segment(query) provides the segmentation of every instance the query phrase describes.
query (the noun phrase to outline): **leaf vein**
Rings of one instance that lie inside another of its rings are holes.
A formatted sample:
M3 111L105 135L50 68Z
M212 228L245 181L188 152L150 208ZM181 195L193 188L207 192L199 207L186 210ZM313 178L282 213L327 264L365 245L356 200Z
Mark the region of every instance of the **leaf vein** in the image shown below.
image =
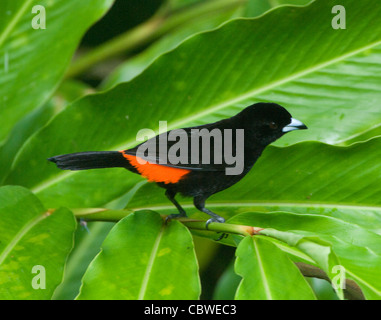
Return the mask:
M164 231L164 224L163 224L156 238L152 248L146 268L139 293L138 298L138 300L143 300L147 289L150 276L154 264L154 260L157 254L159 245Z

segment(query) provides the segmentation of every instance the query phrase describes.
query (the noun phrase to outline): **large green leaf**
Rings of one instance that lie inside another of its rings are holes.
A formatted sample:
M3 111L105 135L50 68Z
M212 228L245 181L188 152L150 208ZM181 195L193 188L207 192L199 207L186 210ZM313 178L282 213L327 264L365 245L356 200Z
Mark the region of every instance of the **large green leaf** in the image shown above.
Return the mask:
M370 29L368 25L381 11L381 4L371 0L372 4L351 0L346 1L349 22L345 31L331 29L331 10L336 1L322 0L305 7L280 7L257 19L238 19L225 24L219 29L191 37L173 51L160 57L140 76L107 92L89 96L71 105L24 145L14 163L13 170L5 183L24 185L31 188L50 206L66 205L71 206L99 206L121 195L139 181L136 177L122 170L117 169L81 172L61 172L45 160L52 155L89 150L116 150L136 145L135 133L143 127L157 129L159 120L169 120L170 128L209 122L233 114L259 97L278 102L276 92L283 92L283 86L290 85L293 89L285 106L298 118L306 122L312 129L286 135L279 143L288 143L311 138L334 142L344 139L378 123L380 109L374 107L379 91L374 89L377 82L379 62L377 46L381 40L381 25L376 24ZM350 100L343 102L343 114L337 115L330 108L335 104L347 97L346 86L351 93ZM352 79L362 69L361 87L355 96ZM340 92L327 81L340 81ZM361 14L362 19L355 19L354 14ZM306 27L306 20L315 22ZM310 81L319 78L319 85ZM300 174L306 174L309 170L305 169Z
M79 299L190 299L198 299L200 294L200 287L197 262L194 251L192 238L188 230L179 222L175 221L165 224L160 216L153 212L148 211L133 214L120 221L111 231L103 243L101 252L90 265L84 277Z
M267 229L263 231L264 234L273 236L281 240L305 253L312 258L318 267L325 271L331 281L334 281L336 276L337 276L335 272L337 267L342 267L338 258L332 249L332 245L328 242L322 240L316 236L306 236L285 232L280 232L277 230ZM338 285L334 287L339 298L344 299L343 289L345 280L345 276L341 279L342 283L338 283Z
M58 209L52 213L46 210L37 198L29 191L20 187L8 186L0 188L0 294L0 299L50 299L57 286L62 280L65 261L73 245L73 236L76 225L75 220L71 212L66 209ZM38 288L38 284L43 285L44 282L46 287Z
M56 88L66 69L80 38L89 26L102 16L114 0L42 0L37 2L32 0L2 0L0 4L0 126L0 142L4 140L15 123L30 111L42 105L50 96ZM32 9L35 5L44 6L46 13L46 29L33 29L31 20L36 17L39 11L32 13Z
M287 4L306 4L312 0L283 0L276 3L269 3L272 1L262 0L246 0L239 9L234 8L227 12L222 12L216 11L204 16L199 17L194 21L174 30L163 37L141 53L129 59L117 68L107 77L102 85L102 89L110 88L122 82L129 81L141 73L160 55L173 49L188 37L196 33L212 29L231 18L246 17L255 17L262 14L276 5ZM190 5L181 1L176 5ZM201 2L200 0L192 2Z
M116 68L105 80L102 84L101 88L103 90L111 88L119 83L129 81L141 73L160 55L173 49L188 37L196 33L214 28L231 18L236 10L236 8L233 8L227 12L221 12L217 11L197 18L191 23L187 23L181 28L177 28L156 42L141 53L129 59ZM198 0L199 3L202 2Z
M73 300L79 293L82 278L90 263L99 252L102 243L114 225L114 223L108 222L93 222L77 228L75 240L75 245L69 256L65 267L65 271L63 281L56 289L52 298L54 300Z
M284 253L271 243L263 239L255 237L248 236L240 242L236 252L237 257L235 265L235 271L243 277L236 293L236 299L274 300L284 299L291 300L297 300L316 299L309 285L293 262Z

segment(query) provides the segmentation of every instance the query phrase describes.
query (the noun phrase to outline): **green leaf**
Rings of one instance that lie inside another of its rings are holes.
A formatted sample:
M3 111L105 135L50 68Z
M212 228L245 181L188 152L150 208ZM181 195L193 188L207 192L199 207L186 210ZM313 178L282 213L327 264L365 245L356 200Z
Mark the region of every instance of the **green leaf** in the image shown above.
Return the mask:
M110 231L114 224L110 222L93 222L87 224L86 228L80 226L77 230L75 240L75 245L69 256L65 267L65 271L63 281L56 289L52 298L54 300L73 300L79 293L82 278L86 271L90 263L99 252L102 243Z
M323 269L332 280L338 273L332 268L336 265L342 265L345 269L345 276L350 279L354 280L361 288L364 294L367 299L379 299L381 296L381 278L378 271L381 264L381 253L380 246L381 236L367 230L354 224L331 217L311 214L298 214L282 212L264 213L257 213L247 212L235 216L227 222L231 223L255 226L265 228L261 233L275 237L302 251L309 256L315 261L316 265ZM286 252L292 254L291 250Z
M111 231L102 245L102 250L89 267L83 279L83 284L78 299L184 299L198 299L200 294L200 287L197 262L190 233L179 221L172 221L168 224L164 223L161 217L153 212L147 211L133 214L120 221Z
M159 120L168 120L171 128L210 122L234 114L256 99L285 102L277 98L287 83L293 90L287 96L290 100L284 104L294 116L306 122L313 129L289 134L279 141L283 144L308 139L316 139L333 142L347 138L379 122L379 110L373 107L380 91L372 89L378 84L379 52L377 46L381 41L381 24L368 29L367 23L381 13L381 4L377 1L371 4L352 0L345 2L350 22L345 33L331 28L331 10L336 1L321 0L306 7L280 7L257 19L237 19L225 24L221 28L189 38L173 51L160 57L138 77L107 92L89 96L71 105L24 145L15 161L7 183L15 183L30 187L50 206L67 205L75 207L103 205L133 187L140 180L120 169L82 172L61 172L45 160L50 156L72 152L96 150L118 150L134 146L136 132L143 127L157 129ZM333 103L337 106L340 101L342 113L336 115L332 108ZM351 84L356 80L362 86L355 94ZM350 19L355 12L361 12L362 19ZM340 81L340 91L328 81ZM315 21L306 28L305 21ZM360 69L362 78L356 78ZM320 79L312 84L311 79ZM307 167L301 174L309 172Z
M234 272L234 261L233 259L219 279L215 287L213 295L213 300L234 300L236 290L238 286L242 279L241 277Z
M162 54L171 50L178 46L183 41L188 37L196 33L215 28L222 23L228 20L232 15L236 8L232 8L229 12L222 12L216 11L205 16L197 17L193 23L186 24L181 28L177 28L156 42L141 53L129 59L124 63L119 66L106 78L101 87L104 90L109 89L120 83L129 81L140 74L158 57Z
M156 59L165 52L172 50L188 37L197 33L213 29L232 18L245 17L256 17L273 7L265 0L246 0L238 9L234 8L226 12L217 10L206 15L202 15L167 34L154 43L141 53L128 59L114 70L106 79L101 86L103 90L111 88L119 83L129 81L141 73ZM283 2L289 4L307 4L311 0L288 0L286 1L279 1L278 6ZM172 6L183 6L188 5L190 3L176 2ZM192 2L200 3L200 0L196 1L192 0Z
M243 278L236 292L236 299L276 300L282 299L295 300L299 300L316 299L311 288L298 269L294 264L284 253L271 243L263 239L256 237L248 236L240 242L236 252L237 260L236 258L235 269L236 273L242 276Z
M0 6L0 12L2 16L0 20L0 98L0 142L4 140L15 123L31 111L43 105L51 95L59 83L70 61L76 47L81 37L88 27L101 17L112 4L113 0L84 0L80 1L72 0L45 0L36 2L32 0L2 0ZM37 5L45 7L46 17L46 29L33 29L32 20L38 17L40 10L32 14L32 8Z
M4 180L9 171L11 164L20 148L25 142L25 141L42 127L56 114L63 110L68 103L82 96L91 92L90 88L83 83L71 80L64 81L54 94L54 96L43 106L32 111L18 122L12 129L8 139L4 144L0 146L0 181Z
M341 265L338 258L332 250L331 244L322 240L315 236L310 236L308 237L297 234L293 234L292 232L280 232L276 230L270 229L263 230L263 234L274 237L283 241L307 254L309 256L316 262L317 266L324 270L332 281L336 278L335 267L340 267ZM335 287L336 292L340 299L344 299L343 288L341 285ZM346 279L344 277L343 281Z
M55 289L62 280L65 262L68 255L73 245L73 236L76 226L75 219L69 210L62 208L51 213L45 209L37 198L29 191L23 188L14 186L0 187L0 232L1 236L0 247L0 299L50 299ZM38 285L45 283L45 289L33 288L34 278ZM40 269L33 270L34 266Z

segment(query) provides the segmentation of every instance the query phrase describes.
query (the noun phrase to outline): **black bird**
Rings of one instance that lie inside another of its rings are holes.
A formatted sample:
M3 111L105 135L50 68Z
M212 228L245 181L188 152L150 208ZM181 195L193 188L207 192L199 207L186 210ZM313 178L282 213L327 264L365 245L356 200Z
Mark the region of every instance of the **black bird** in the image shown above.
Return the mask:
M173 130L163 133L144 142L131 149L119 151L81 152L56 156L48 159L57 164L58 168L66 170L80 170L100 168L122 167L140 175L166 189L166 196L178 208L179 214L170 214L168 218L186 217L186 212L176 200L174 196L178 193L193 198L194 205L199 210L211 216L207 223L214 222L225 222L224 218L209 210L205 206L205 202L208 197L231 186L239 181L248 173L267 146L288 132L308 128L301 122L291 117L290 113L280 105L273 103L259 103L249 106L231 118L200 126Z

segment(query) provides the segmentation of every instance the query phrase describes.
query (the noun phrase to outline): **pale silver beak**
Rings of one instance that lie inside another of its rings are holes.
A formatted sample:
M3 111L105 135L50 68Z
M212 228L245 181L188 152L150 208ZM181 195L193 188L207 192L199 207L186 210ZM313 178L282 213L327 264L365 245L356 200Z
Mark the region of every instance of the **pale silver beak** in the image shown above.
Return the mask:
M296 119L292 118L291 119L291 123L286 126L282 129L282 132L286 133L287 132L294 131L292 130L308 129L306 125L300 121Z

